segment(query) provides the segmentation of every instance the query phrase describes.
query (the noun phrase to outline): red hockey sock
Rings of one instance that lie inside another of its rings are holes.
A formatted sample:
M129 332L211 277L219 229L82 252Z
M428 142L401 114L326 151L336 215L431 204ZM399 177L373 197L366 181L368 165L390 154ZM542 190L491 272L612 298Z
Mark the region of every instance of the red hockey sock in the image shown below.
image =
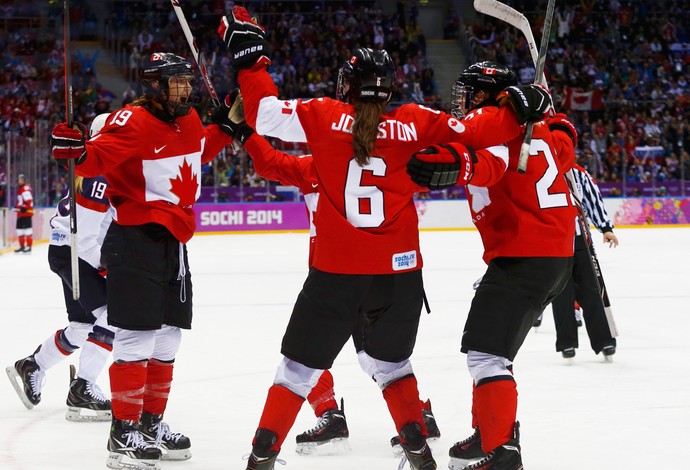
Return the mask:
M414 375L410 375L396 381L388 385L383 391L383 395L398 432L406 425L411 422L415 422L420 424L422 430L422 434L426 437L427 433L426 427L422 415L422 404L419 397L417 382Z
M517 394L516 384L512 376L499 376L481 380L475 388L473 408L476 412L476 416L482 440L482 449L487 453L499 446L512 439L517 409Z
M32 247L33 239L32 240L32 235L27 235L26 238L26 245L30 248Z
M113 418L121 420L130 420L138 422L142 413L147 372L147 361L139 361L137 362L130 362L112 363L109 370L112 407Z
M339 408L335 398L333 377L329 370L324 370L319 380L307 397L307 400L313 409L317 418L323 415L324 412L330 410Z
M474 429L478 427L478 421L476 407L477 398L476 395L476 385L473 381L472 388L472 404L471 408L472 424L472 429Z
M159 415L164 414L167 404L173 376L173 362L162 362L152 358L148 363L145 389L143 401L143 410L148 413Z
M277 436L277 440L270 450L275 451L280 451L282 444L293 425L304 399L281 385L273 385L269 390L262 414L259 424L258 429L264 428L274 432Z
M25 245L25 241L26 237L23 235L19 235L18 238L18 240L20 247L24 247Z

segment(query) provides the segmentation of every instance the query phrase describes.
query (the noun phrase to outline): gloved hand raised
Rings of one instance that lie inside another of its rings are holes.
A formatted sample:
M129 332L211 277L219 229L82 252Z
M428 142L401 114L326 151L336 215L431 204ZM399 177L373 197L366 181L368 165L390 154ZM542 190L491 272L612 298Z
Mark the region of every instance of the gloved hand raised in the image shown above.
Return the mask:
M67 123L63 122L55 126L52 132L51 139L51 153L53 158L61 164L66 164L68 160L74 159L76 164L81 164L86 157L85 141L88 134L85 125L79 122L74 122L73 127L68 127Z
M445 189L457 185L467 185L472 178L474 170L474 164L477 160L475 153L471 148L458 143L433 145L419 152L414 153L407 164L407 173L416 184L431 189Z
M552 98L549 92L543 86L534 84L527 85L511 86L500 92L496 98L499 106L511 105L516 113L518 121L521 125L527 122L538 122L553 114Z
M239 70L253 66L257 61L264 56L269 64L272 50L272 45L264 38L265 32L263 28L257 24L255 20L250 17L248 11L243 7L235 6L229 15L222 17L218 28L218 32L228 50L232 53L233 59L232 65L234 69Z
M229 96L228 94L219 107L212 111L211 116L211 121L219 126L222 131L233 138L234 141L242 144L254 133L254 129L247 125L245 121L242 97L239 89L234 89Z
M577 131L575 127L572 122L568 120L567 116L563 113L558 113L547 119L547 123L548 127L551 131L561 131L566 133L570 137L573 142L573 146L577 148L578 140L578 136Z

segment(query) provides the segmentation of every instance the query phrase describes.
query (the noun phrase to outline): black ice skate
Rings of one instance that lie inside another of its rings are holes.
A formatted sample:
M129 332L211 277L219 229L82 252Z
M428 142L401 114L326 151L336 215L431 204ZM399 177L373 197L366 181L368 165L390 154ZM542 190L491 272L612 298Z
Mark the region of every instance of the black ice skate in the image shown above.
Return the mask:
M452 470L464 470L467 466L477 462L486 456L481 446L481 438L478 426L476 427L472 435L462 441L456 443L450 448L449 453L450 458L449 469Z
M252 453L249 455L246 470L273 470L276 462L285 464L284 460L277 459L279 451L270 451L271 447L277 442L277 437L275 433L267 429L261 429L256 430L255 442L252 448Z
M41 401L41 392L45 378L45 374L40 369L33 356L40 350L40 345L33 354L23 359L18 360L14 365L6 368L6 372L18 396L26 408L30 410Z
M425 425L427 429L427 440L434 440L440 438L441 434L431 408L430 399L427 399L423 404L422 412ZM390 441L395 456L401 456L403 452L402 448L400 446L400 436L394 436Z
M182 434L173 432L169 428L168 424L162 421L162 415L156 415L144 412L141 418L141 433L148 443L157 446L162 452L162 460L187 460L191 458L191 444L190 439Z
M401 441L401 446L404 452L404 456L398 469L404 468L406 459L409 464L410 470L435 470L437 465L434 459L423 435L419 423L413 422L404 426L400 432Z
M606 362L613 362L613 357L612 357L616 352L616 347L612 345L604 346L601 352Z
M571 347L569 348L565 348L561 351L562 357L567 360L568 360L569 364L574 362L573 360L576 355L576 349Z
M519 443L519 423L515 422L513 438L487 454L486 457L479 461L466 467L465 470L523 470L523 466L521 458L521 449Z
M18 249L14 250L14 253L17 254L23 253L25 251L25 247L24 246L20 246Z
M98 385L81 378L76 378L76 370L74 366L70 364L70 387L66 401L68 408L65 418L71 421L108 421L112 420L111 404L110 400L106 399L103 393Z
M159 461L161 457L161 452L159 448L154 445L147 442L140 431L137 423L129 420L120 420L114 419L111 426L110 435L107 446L109 453L106 463L107 468L117 469L138 470L160 470Z
M344 412L344 400L341 398L341 408L326 411L318 420L315 427L301 434L296 437L296 452L305 455L313 454L318 449L319 454L339 455L349 452L350 448L348 440L349 432ZM332 444L324 448L319 447L325 444Z

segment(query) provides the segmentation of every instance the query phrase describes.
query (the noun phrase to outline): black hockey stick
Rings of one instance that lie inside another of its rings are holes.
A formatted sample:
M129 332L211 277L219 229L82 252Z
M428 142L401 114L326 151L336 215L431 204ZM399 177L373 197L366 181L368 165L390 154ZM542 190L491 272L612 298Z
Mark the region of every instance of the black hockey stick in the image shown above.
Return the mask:
M566 179L570 188L572 197L578 212L577 220L584 240L586 249L588 250L591 268L597 280L600 295L609 327L611 336L615 338L618 334L617 327L614 319L608 294L601 268L595 249L593 239L579 194L572 170L569 170L566 174Z
M74 159L69 159L68 166L69 176L68 181L70 225L70 243L71 255L72 289L73 299L77 301L80 297L80 291L78 253L77 218L75 176L75 164ZM64 0L63 8L64 12L64 87L65 97L65 117L68 127L72 127L74 123L73 116L73 97L71 64L69 4L68 0Z
M536 68L536 72L534 84L541 84L543 79L545 63L552 23L555 5L555 0L549 0L546 13ZM523 175L526 171L529 156L534 124L533 122L528 122L525 130L525 134L519 157L517 171Z

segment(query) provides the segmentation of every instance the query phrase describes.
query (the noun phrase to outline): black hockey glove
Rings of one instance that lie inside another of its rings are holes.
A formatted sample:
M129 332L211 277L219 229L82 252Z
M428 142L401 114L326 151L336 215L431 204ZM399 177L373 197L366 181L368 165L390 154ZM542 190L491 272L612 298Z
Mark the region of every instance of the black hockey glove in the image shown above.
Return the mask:
M251 67L264 56L270 64L270 56L272 52L272 47L268 41L264 38L265 32L263 28L257 24L255 20L251 18L247 10L243 7L235 6L229 15L222 17L218 28L218 32L228 50L232 53L233 59L232 65L235 70L239 70Z
M435 190L448 188L457 185L463 186L469 183L473 175L474 165L477 161L476 153L470 148L458 143L433 145L419 152L414 153L407 164L407 172L413 181L420 186Z
M218 126L225 133L233 138L233 141L243 145L246 140L254 133L254 129L245 123L242 97L239 89L235 89L231 94L226 96L220 107L212 111L211 117L211 121Z
M74 122L73 127L68 127L67 123L63 122L55 126L52 132L51 139L51 153L53 158L61 165L66 165L69 159L74 159L76 164L82 163L86 157L85 141L88 134L85 125L79 122Z
M553 113L552 101L550 93L542 85L529 84L531 85L509 86L497 95L497 101L501 107L510 104L516 112L518 122L521 124L528 122L538 122L549 116Z
M565 114L561 113L558 113L553 116L547 120L547 125L551 131L559 131L563 132L569 136L573 143L573 147L577 147L578 141L578 136L577 131L574 125L570 122Z
M24 213L28 212L28 209L25 207L21 207L19 210L19 212Z

